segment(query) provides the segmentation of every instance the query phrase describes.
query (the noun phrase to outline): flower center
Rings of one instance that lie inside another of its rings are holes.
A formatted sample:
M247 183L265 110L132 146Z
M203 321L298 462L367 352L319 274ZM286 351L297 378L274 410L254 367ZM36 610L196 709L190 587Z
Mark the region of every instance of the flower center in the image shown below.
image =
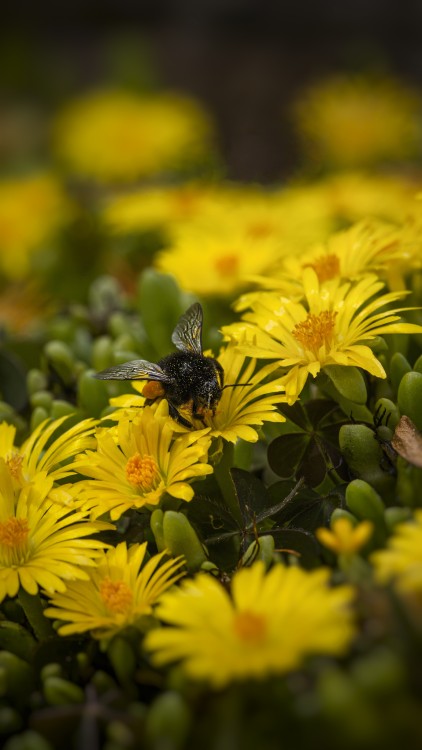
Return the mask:
M221 277L227 277L234 276L238 272L239 264L239 256L234 254L229 254L216 259L214 265L217 272Z
M263 221L261 222L255 222L254 224L250 224L247 228L247 235L253 239L259 239L271 236L274 230L273 226L268 222Z
M135 487L143 491L148 491L153 488L158 477L158 468L155 459L149 455L141 456L137 451L128 461L126 467L126 475L129 482Z
M133 596L132 592L126 583L122 581L114 581L107 577L101 581L100 588L100 595L107 609L114 614L121 614L127 612L131 607L133 600Z
M234 622L234 629L237 636L243 641L250 643L256 643L261 641L264 639L266 632L266 622L263 616L257 614L247 610L237 613Z
M23 456L14 452L10 453L6 460L6 464L12 477L13 478L18 481L22 481L22 468Z
M28 549L28 542L29 528L27 519L19 519L12 517L0 523L0 558L1 562L4 567L11 567L18 566L25 562Z
M309 313L305 321L297 324L291 332L296 339L306 350L310 350L314 355L318 356L319 349L323 346L329 348L332 341L335 325L336 311L323 311L317 315Z
M320 283L338 277L340 274L340 262L338 256L334 254L329 254L325 255L321 255L311 263L304 264L304 268L309 267L313 268L320 282Z

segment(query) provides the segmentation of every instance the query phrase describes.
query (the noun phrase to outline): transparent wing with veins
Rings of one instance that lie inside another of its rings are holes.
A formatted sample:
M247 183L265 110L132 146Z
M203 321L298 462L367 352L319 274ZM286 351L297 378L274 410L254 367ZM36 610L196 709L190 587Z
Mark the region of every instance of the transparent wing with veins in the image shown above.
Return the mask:
M201 305L195 302L181 317L175 328L171 338L173 343L180 351L191 352L202 355L202 334L203 314Z
M158 364L153 363L143 360L135 360L126 363L108 368L96 374L94 378L105 380L153 380L166 383L170 381L162 369Z

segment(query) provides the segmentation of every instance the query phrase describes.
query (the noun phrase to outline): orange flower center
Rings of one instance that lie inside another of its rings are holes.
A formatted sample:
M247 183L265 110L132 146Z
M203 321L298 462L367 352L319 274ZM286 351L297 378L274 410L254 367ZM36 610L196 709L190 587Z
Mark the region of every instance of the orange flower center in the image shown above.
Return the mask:
M158 467L154 458L148 455L141 456L137 451L128 461L126 467L126 475L129 482L136 488L145 492L150 491L154 486L159 475Z
M320 282L320 283L338 277L340 274L340 262L338 256L334 254L328 254L326 255L322 255L315 259L314 262L305 264L303 268L309 267L313 268Z
M100 595L107 609L114 614L123 614L129 610L133 601L133 596L132 592L126 583L122 581L114 581L107 577L102 580L100 587Z
M218 275L225 278L226 277L234 276L238 272L239 266L239 256L234 254L229 254L218 258L215 260L214 265Z
M28 550L28 542L29 528L27 519L19 519L11 517L0 523L0 563L2 567L9 568L16 568L26 562Z
M335 320L337 313L336 311L323 311L317 315L310 313L307 316L306 320L296 325L291 333L306 350L310 350L317 358L320 348L324 346L329 349L333 338L335 324Z
M247 235L253 239L259 239L271 236L275 228L268 222L263 221L261 222L257 222L248 226L247 229Z
M25 543L27 539L29 532L28 522L27 519L19 519L12 517L0 523L0 544L7 547L16 548Z
M241 640L251 644L259 642L264 639L266 632L266 622L263 616L247 610L237 613L234 622L234 629L236 634Z

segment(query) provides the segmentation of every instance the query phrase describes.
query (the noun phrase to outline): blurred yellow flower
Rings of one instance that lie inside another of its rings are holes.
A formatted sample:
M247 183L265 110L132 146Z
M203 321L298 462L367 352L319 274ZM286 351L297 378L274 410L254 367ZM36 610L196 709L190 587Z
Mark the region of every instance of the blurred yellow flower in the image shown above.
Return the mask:
M210 126L207 117L198 104L188 98L168 93L144 96L124 90L99 90L68 104L57 116L53 131L53 147L57 156L72 173L82 177L92 178L101 182L125 182L179 168L186 163L194 163L210 145Z
M422 100L420 94L392 78L360 75L338 75L320 82L303 94L295 109L296 124L307 156L318 163L331 168L357 168L380 162L400 161L421 153L421 128L419 120Z
M179 570L185 561L181 558L163 561L165 552L155 555L145 562L147 543L136 544L128 548L125 541L102 553L95 567L87 570L88 579L69 582L65 592L55 594L44 614L49 617L67 622L58 629L59 634L63 636L90 631L92 636L98 639L108 639L123 629L130 626L142 629L142 618L152 613L152 608L161 595L165 591L185 574Z
M393 582L397 589L405 593L422 593L422 510L418 509L414 513L413 521L400 524L396 527L393 534L388 541L386 548L373 553L370 559L374 566L376 579L381 583Z
M39 173L24 177L4 179L0 181L0 273L13 280L19 280L29 275L33 256L42 246L53 238L55 233L72 218L70 204L58 180L52 175L45 173Z
M302 303L293 301L277 294L265 294L254 302L252 312L244 314L244 321L223 328L223 332L237 339L244 354L261 358L277 359L279 366L289 370L279 382L285 387L287 400L292 404L299 396L309 375L315 376L327 365L358 366L376 377L385 378L386 374L380 362L366 343L376 336L391 333L422 333L421 326L400 321L398 313L406 308L379 310L402 298L405 292L391 292L376 296L385 286L373 275L368 275L354 284L348 283L341 284L338 279L321 284L313 268L305 268L303 273L304 299Z
M167 626L149 631L145 640L145 646L155 665L160 667L179 661L189 678L209 682L213 688L218 689L233 681L259 679L300 668L308 655L315 654L341 655L347 651L354 633L353 619L350 606L354 589L346 585L330 589L327 569L305 571L296 566L288 568L277 564L266 574L262 561L236 572L232 578L231 596L220 582L208 574L200 573L192 579L183 581L179 587L163 595L155 613Z
M373 522L365 520L354 526L348 518L336 518L331 525L331 529L321 527L316 530L316 536L321 544L335 553L345 555L352 555L357 552L364 546L371 536L373 531Z
M78 457L72 466L88 478L84 483L85 507L89 508L94 518L108 512L113 520L117 520L127 509L158 505L162 496L166 493L185 501L190 501L195 493L189 482L212 472L212 467L206 463L208 449L210 444L209 429L175 434L173 421L168 417L168 410L164 401L162 407L145 407L134 421L121 419L115 428L101 430L98 435L96 450L87 452Z

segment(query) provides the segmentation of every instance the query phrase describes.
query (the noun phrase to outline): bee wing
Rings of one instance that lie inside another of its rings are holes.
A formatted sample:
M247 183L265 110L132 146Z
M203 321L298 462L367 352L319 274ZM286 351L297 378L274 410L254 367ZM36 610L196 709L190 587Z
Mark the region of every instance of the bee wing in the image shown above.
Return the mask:
M188 308L188 309L180 318L175 328L171 338L173 343L180 351L191 352L198 354L202 354L202 332L203 314L201 304L195 303Z
M163 382L168 382L168 378L162 369L158 364L153 363L143 360L136 360L108 368L100 372L95 374L94 378L105 380L153 380Z

